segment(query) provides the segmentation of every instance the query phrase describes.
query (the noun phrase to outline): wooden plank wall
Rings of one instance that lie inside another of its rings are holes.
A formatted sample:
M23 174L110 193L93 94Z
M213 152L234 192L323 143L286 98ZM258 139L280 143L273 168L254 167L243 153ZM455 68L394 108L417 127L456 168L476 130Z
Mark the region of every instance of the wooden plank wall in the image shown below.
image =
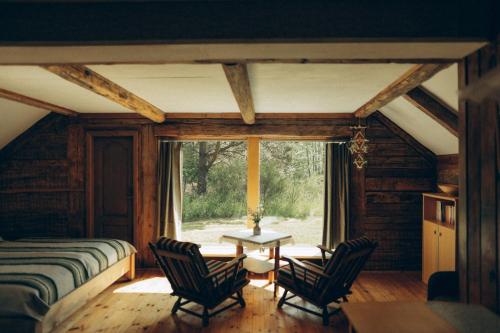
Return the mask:
M370 141L369 146L368 163L365 173L365 186L364 204L365 211L364 216L357 221L354 232L354 236L365 234L369 237L379 241L379 247L368 264L368 268L380 270L419 270L421 266L422 192L432 192L435 187L435 180L434 165L412 147L402 138L382 124L374 117L369 117L368 122L367 137Z
M458 154L450 154L448 155L441 155L437 156L437 163L436 167L437 171L437 183L444 184L449 184L458 185L459 175L458 158Z
M70 205L69 200L72 195L68 180L69 165L67 155L68 127L70 119L65 117L49 114L3 150L0 156L0 235L5 238L13 238L29 236L63 236L72 235L68 224L67 215ZM7 152L11 157L6 157Z
M56 115L50 115L50 126L37 126L23 135L24 139L10 144L4 149L0 174L0 235L9 238L29 236L62 236L85 237L85 203L85 135L86 131L111 130L131 130L139 132L139 183L140 191L138 219L135 224L139 266L149 266L155 264L147 248L147 242L155 239L156 201L156 160L158 135L190 135L199 139L203 133L215 133L222 134L225 120L209 120L185 121L177 119L161 125L157 125L144 118L132 117L84 117L73 120ZM420 270L421 236L421 191L431 191L434 187L434 166L405 140L371 116L368 120L367 134L370 141L369 167L362 171L353 170L351 206L353 236L364 234L379 240L380 246L369 264L369 269L392 270ZM283 135L310 138L327 135L339 138L348 136L354 120L344 119L313 121L308 122L300 119L282 121L261 119L255 129L245 134L250 135L268 134L275 136L281 131ZM49 189L58 188L59 192L42 192L34 194L28 191L43 188ZM241 135L241 123L226 132Z
M499 140L500 134L500 105L492 99L488 99L480 105L467 101L461 100L459 108L459 156L460 182L460 199L458 233L458 266L460 281L461 298L465 301L483 304L495 311L500 312L500 281L498 275L500 271L500 197L499 193L500 189L500 144ZM459 65L460 84L462 88L472 84L481 77L500 64L500 43L489 45L466 57Z

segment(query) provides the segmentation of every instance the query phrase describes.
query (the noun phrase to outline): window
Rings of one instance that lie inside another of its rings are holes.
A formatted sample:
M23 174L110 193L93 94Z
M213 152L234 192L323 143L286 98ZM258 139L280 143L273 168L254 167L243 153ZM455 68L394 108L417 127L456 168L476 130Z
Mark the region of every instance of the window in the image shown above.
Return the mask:
M247 207L246 198L246 172L247 168L246 153L246 141L198 141L196 142L184 142L182 150L183 156L183 203L182 230L181 239L197 243L208 244L219 244L219 237L228 230L239 230L243 228L246 222Z
M229 245L219 243L220 236L227 231L247 228L247 141L198 141L183 143L183 211L181 231L181 239L205 245ZM322 142L260 141L260 181L260 201L264 208L264 218L260 225L264 229L290 233L293 237L295 245L310 247L321 243L323 222L325 144Z
M266 229L290 233L294 237L295 244L314 246L321 243L322 237L324 196L324 172L325 144L321 142L297 142L275 141L261 141L260 200L264 207L264 218L261 223L262 227Z

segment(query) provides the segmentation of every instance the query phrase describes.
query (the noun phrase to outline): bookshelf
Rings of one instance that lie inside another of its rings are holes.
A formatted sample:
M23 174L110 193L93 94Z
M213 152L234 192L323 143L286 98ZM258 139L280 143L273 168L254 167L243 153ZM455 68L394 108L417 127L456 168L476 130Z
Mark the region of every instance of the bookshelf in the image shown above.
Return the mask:
M422 256L422 279L424 283L427 283L430 275L437 271L456 271L456 225L458 218L457 211L459 197L444 193L423 193L423 213Z

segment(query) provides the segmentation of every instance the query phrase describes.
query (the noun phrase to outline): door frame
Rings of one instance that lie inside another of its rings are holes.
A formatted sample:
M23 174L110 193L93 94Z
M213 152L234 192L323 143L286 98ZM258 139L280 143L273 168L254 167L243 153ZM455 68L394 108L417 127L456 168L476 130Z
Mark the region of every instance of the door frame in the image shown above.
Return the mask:
M137 234L138 229L137 225L140 215L139 206L139 172L138 168L139 164L139 132L136 130L92 130L86 132L86 185L86 237L89 238L94 237L94 201L95 197L94 184L94 139L97 137L132 137L132 146L133 154L132 159L133 195L133 217L132 226L133 230L132 234L134 247L138 239Z

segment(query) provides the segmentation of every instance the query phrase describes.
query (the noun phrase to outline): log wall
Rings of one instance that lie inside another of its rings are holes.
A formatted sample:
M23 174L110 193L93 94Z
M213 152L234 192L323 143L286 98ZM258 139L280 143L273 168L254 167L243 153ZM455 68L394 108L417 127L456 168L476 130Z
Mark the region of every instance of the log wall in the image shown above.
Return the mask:
M368 119L367 137L370 141L367 167L365 171L364 195L363 199L364 203L363 217L358 219L354 228L354 236L365 234L369 237L379 241L379 247L368 264L368 268L380 270L419 270L421 266L422 218L422 192L432 192L435 188L434 162L431 155L429 159L424 156L404 139L410 139L401 132L394 132L380 121L392 126L396 125L388 123L388 119L380 114L376 114Z
M437 183L458 185L459 175L458 154L450 154L448 155L441 155L437 156L437 166L436 164L437 172Z
M300 119L279 120L275 119L259 119L257 125L250 127L235 119L199 119L193 120L173 119L162 125L154 124L148 120L137 116L89 116L72 119L57 115L49 115L2 150L0 154L0 235L6 238L33 236L55 236L86 237L85 157L87 132L103 130L125 130L138 132L139 157L137 162L140 192L138 218L135 224L139 265L148 266L155 264L147 248L147 242L155 239L156 201L156 166L157 138L162 135L177 138L214 138L223 134L224 138L247 136L274 138L280 135L287 138L325 139L330 138L343 139L351 134L349 127L356 122L351 118L323 119L313 121ZM367 135L370 140L368 160L368 167L362 171L353 170L351 206L352 218L352 237L364 234L379 241L380 245L369 264L369 269L393 270L420 270L421 234L421 192L433 190L435 185L434 160L429 160L428 151L412 142L399 128L377 114L368 119Z

